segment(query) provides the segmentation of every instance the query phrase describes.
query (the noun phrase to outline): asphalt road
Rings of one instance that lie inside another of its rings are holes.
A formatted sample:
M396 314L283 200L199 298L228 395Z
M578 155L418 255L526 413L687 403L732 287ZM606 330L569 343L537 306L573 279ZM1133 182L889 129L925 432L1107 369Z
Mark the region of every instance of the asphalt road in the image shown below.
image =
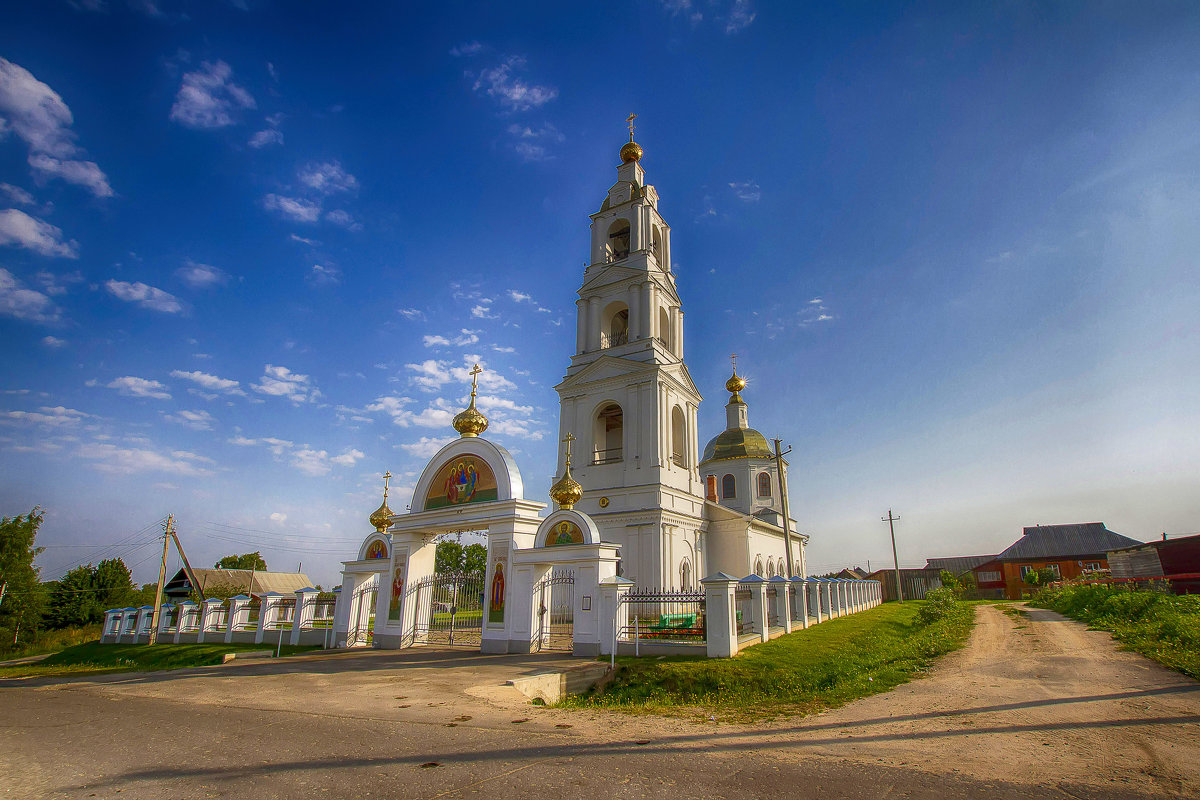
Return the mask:
M863 798L1196 797L1200 781L1200 685L1115 649L1105 636L1053 617L1021 628L987 608L967 649L946 658L927 679L825 714L749 727L541 708L530 705L502 681L572 661L424 650L340 654L162 673L103 676L84 680L0 681L0 798L242 798L373 797L426 798L483 795L498 798L550 797ZM1081 695L1059 678L1082 667L1104 673ZM1020 655L1019 678L1006 677L1006 655ZM1068 653L1047 643L1063 641L1078 640ZM1147 755L1145 739L1162 745Z

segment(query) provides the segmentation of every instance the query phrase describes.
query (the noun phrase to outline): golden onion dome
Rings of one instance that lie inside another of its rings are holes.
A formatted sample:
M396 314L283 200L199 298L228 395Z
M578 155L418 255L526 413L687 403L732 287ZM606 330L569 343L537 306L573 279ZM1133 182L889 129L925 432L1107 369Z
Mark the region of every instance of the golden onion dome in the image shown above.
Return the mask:
M386 496L381 506L372 513L369 518L370 523L377 531L382 533L390 525L390 519L393 515L392 510L387 506Z
M747 384L745 379L739 376L734 372L731 378L726 382L725 387L729 392L736 394L745 388Z
M638 162L643 155L643 150L637 143L631 140L622 147L620 151L620 156L623 163Z
M583 492L583 487L572 477L569 460L566 465L563 477L550 488L549 495L562 509L570 509L581 499Z
M472 397L468 408L461 412L453 418L452 426L464 437L474 437L484 432L489 424L488 419L476 409L474 397Z
M709 441L704 450L701 462L715 461L742 458L773 458L773 451L764 435L752 428L736 428L725 430Z

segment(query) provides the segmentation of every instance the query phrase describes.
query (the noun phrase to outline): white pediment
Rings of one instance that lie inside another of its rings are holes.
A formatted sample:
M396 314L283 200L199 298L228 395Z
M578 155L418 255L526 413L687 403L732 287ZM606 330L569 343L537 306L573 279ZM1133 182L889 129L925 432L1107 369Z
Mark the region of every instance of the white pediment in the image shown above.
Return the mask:
M608 265L591 277L586 279L579 292L581 296L591 293L602 287L628 280L643 280L647 276L645 271L624 266L616 265Z

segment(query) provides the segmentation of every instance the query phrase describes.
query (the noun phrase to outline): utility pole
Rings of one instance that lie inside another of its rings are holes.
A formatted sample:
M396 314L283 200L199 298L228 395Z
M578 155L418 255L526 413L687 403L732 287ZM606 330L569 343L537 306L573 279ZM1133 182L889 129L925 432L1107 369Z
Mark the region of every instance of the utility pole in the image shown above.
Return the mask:
M791 545L791 540L786 478L783 465L783 456L791 452L791 447L781 453L781 439L773 439L774 446L782 509L787 576L789 579L795 575Z
M173 515L169 515L164 526L163 547L155 599L148 644L153 645L157 643L158 632L165 581L166 560L173 526Z
M897 586L897 598L899 602L903 603L903 597L896 545L894 530L894 522L899 520L900 516L893 516L891 508L889 509L888 516L880 518L883 521L888 521L890 530L893 552L896 582Z

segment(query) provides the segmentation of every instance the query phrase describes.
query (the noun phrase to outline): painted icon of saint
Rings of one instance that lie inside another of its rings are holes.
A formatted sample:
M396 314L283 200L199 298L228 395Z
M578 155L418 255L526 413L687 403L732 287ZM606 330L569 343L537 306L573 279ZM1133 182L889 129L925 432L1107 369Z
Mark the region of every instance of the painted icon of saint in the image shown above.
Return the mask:
M495 566L493 579L491 588L490 609L494 611L502 610L504 602L504 586L503 563L497 562Z

